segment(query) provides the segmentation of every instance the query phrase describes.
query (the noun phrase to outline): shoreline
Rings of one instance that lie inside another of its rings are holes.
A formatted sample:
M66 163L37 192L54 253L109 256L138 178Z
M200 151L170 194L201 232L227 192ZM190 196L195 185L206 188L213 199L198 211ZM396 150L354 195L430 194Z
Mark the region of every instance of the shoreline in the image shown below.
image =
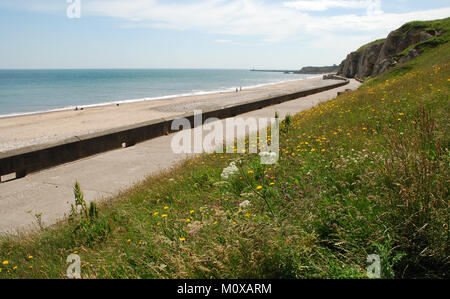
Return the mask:
M91 104L60 107L61 108L53 108L46 110L42 110L27 112L16 112L5 114L0 114L0 120L10 118L51 113L76 110L77 109L86 109L130 104L154 101L166 100L196 96L230 93L235 93L236 87L228 87L228 88L206 91L193 91L186 93L143 98L129 99L107 102ZM268 86L298 81L308 80L322 77L324 74L317 74L304 78L279 81L275 82L256 84L257 85L242 86L242 91Z
M115 105L99 106L77 111L71 110L11 117L0 119L0 153L5 153L9 151L42 144L56 142L77 136L97 133L103 131L159 119L170 118L178 116L197 110L221 109L225 106L237 104L248 101L256 101L265 97L279 95L332 84L336 80L326 80L317 77L274 84L243 90L239 93L234 92L197 95L150 101L143 101L121 105Z

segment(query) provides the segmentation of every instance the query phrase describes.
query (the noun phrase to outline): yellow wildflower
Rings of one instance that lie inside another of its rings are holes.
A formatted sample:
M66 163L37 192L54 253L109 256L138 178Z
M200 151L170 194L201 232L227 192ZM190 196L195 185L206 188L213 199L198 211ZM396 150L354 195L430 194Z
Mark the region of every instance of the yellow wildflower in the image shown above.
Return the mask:
M264 188L262 186L258 186L257 189L258 190L260 190Z

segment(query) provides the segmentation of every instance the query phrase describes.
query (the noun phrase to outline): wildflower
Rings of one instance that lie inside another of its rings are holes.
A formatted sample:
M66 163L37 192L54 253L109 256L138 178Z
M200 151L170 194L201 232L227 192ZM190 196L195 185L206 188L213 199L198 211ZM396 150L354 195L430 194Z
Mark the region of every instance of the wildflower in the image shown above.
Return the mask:
M30 269L33 269L33 266L29 266Z
M254 171L248 171L248 174L254 174Z
M131 243L131 239L128 239L127 242L130 243Z
M238 206L241 208L246 208L250 205L250 201L247 200L243 202Z
M170 207L166 206L165 205L164 210L168 210L169 208Z
M9 263L9 261L5 260L5 262L4 260L2 264L4 265L8 265Z
M169 215L165 214L164 214L160 217L165 218Z
M262 186L258 186L257 189L258 190L260 190L264 188Z
M75 251L72 253L77 254L78 254L78 251Z
M29 255L28 258L29 259L33 259L33 256Z
M191 215L195 213L194 209L193 211L192 209L190 212Z
M222 178L226 180L232 176L236 173L240 171L239 170L236 165L235 162L232 162L228 167L224 169L221 175Z
M13 270L15 270L19 267L15 266L14 265Z
M273 182L271 182L270 185L271 186L275 185L275 183Z
M246 212L245 217L249 218L251 216L248 212L247 214Z
M190 223L191 221L191 219L186 219L185 221L186 223Z
M183 238L178 239L182 242L185 242L186 240L187 239L183 237Z

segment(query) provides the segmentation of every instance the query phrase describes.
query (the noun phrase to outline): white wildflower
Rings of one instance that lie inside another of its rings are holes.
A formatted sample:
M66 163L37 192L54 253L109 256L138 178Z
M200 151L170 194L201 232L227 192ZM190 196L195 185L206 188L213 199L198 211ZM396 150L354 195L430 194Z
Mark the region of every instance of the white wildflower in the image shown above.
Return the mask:
M250 201L246 200L242 202L239 206L239 207L243 209L247 208L250 204Z
M238 167L236 166L235 162L232 162L228 167L224 169L221 175L222 179L228 180L226 179L228 179L239 171Z

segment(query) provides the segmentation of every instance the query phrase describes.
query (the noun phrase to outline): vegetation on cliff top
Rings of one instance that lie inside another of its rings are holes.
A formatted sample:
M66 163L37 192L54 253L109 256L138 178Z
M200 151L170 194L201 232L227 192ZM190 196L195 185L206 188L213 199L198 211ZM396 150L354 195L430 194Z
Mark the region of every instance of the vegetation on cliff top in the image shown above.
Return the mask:
M408 23L396 30L391 32L386 39L382 39L372 42L361 47L356 51L349 54L339 67L338 73L345 76L353 78L358 78L363 80L380 75L393 66L399 63L404 63L413 60L429 50L443 44L447 43L450 39L450 18L432 21L416 21Z
M381 38L383 39L379 39L364 45L357 50L356 52L361 52L366 48L372 45L380 44L381 43L385 42L386 38Z
M83 207L81 215L75 212L69 220L36 233L5 237L0 240L0 278L65 278L68 254L76 253L82 258L82 278L366 278L367 256L376 253L381 257L383 278L449 278L449 214L448 190L450 173L449 134L450 48L448 43L427 52L416 60L369 81L355 92L349 92L315 108L286 119L281 126L281 159L277 165L262 166L258 155L202 155L156 177L152 177L114 199L90 210L83 202L81 190L76 187L77 205ZM240 172L224 183L220 173L234 161Z

